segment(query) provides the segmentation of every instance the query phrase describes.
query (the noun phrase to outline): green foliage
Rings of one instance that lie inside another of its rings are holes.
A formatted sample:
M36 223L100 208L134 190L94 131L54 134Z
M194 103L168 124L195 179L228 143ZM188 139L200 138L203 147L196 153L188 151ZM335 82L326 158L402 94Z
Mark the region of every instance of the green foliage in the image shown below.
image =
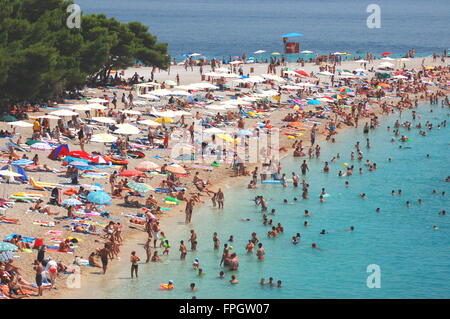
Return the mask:
M167 53L167 43L157 43L157 38L148 32L148 28L139 22L121 23L113 18L107 18L104 14L82 16L80 29L69 29L65 23L70 14L66 10L73 1L61 0L0 0L0 99L6 101L19 101L51 98L65 90L82 86L87 80L100 82L104 81L112 69L125 68L133 65L137 58L146 65L155 66L165 69L169 65L170 59Z

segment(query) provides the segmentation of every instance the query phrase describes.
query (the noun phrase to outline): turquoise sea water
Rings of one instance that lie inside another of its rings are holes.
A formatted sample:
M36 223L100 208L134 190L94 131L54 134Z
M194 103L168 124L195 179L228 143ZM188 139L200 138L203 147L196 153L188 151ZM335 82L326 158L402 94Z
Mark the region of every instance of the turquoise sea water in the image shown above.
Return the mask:
M380 53L388 51L398 54L405 54L410 48L415 48L417 55L432 54L436 49L440 55L443 49L450 47L448 33L450 22L448 15L450 4L448 0L380 0L374 1L362 0L180 0L74 0L85 13L102 13L116 18L123 22L139 21L150 27L150 31L158 36L158 40L169 43L169 53L179 61L182 54L196 52L209 57L216 57L240 55L246 52L250 55L255 51L262 49L270 53L282 50L281 35L293 32L303 33L301 40L301 50L310 50L323 53L338 51L346 51L354 53L359 50ZM374 3L381 7L381 29L369 29L365 23L369 15L366 11L367 6Z
M280 185L259 185L257 190L246 190L247 181L237 184L233 181L225 187L226 202L224 211L217 210L209 203L194 211L192 226L186 226L181 221L173 227L164 229L173 246L170 258L164 257L165 263L141 264L139 280L130 280L129 267L125 267L103 284L102 292L96 291L96 297L119 298L189 298L194 294L186 289L194 281L199 289L195 294L199 298L450 298L450 216L439 216L438 211L445 209L448 213L450 188L444 180L450 173L449 127L437 129L437 124L448 118L450 111L439 106L421 106L416 110L420 116L414 123L431 121L435 128L425 137L420 136L417 129L408 130L401 128L401 133L412 139L409 143L389 142L393 134L385 129L393 124L399 115L382 119L382 125L369 133L372 149L366 150L362 127L348 130L338 135L337 144L323 143L321 159L312 159L307 179L310 184L310 199L291 205L282 204L284 198L292 202L293 197L301 198L301 189L284 188ZM240 266L237 272L226 271L226 279L218 279L221 250L213 251L212 235L217 230L223 245L231 235L235 235L234 250L240 258ZM269 209L276 208L276 215L268 217L284 226L285 232L276 239L268 239L266 235L269 227L263 226L260 209L255 208L251 201L258 193L269 200ZM185 261L179 261L178 244L180 239L187 241L191 227L197 231L199 240L198 252L189 252ZM255 255L247 255L244 247L254 230L266 249L266 260L258 262ZM367 289L367 267L372 263L381 267L381 288ZM298 172L302 160L290 157L283 160L283 171L289 175L294 171ZM260 277L279 279L283 281L282 289L259 286ZM362 143L363 162L351 161L350 154L357 140ZM374 172L368 172L364 166L364 175L358 175L358 169L368 158L380 167ZM355 165L355 174L349 177L337 177L345 162ZM330 174L321 173L324 161L328 161L339 152L342 159L330 164ZM192 268L192 263L197 256L206 275L200 279ZM160 291L159 284L173 280L176 288L171 291ZM302 235L301 244L291 245L291 237L298 232ZM329 195L324 203L319 203L319 194L323 186ZM232 273L241 281L233 287L228 282ZM403 112L401 121L412 120L411 111ZM402 196L391 196L392 189L404 191ZM321 249L311 249L311 242L316 242ZM304 217L304 209L310 210L312 217ZM356 227L354 232L338 231L351 227ZM143 248L137 247L138 255L144 256ZM368 199L359 198L359 193L367 193ZM323 236L318 233L325 228L329 233ZM309 220L311 226L303 227L304 220ZM411 208L404 205L407 200L412 202ZM344 188L344 181L349 181L350 187ZM417 203L419 198L425 202L422 206ZM249 222L240 221L245 217L251 218ZM399 149L400 144L412 148ZM374 212L377 207L382 208L380 213ZM438 230L432 229L433 224L439 226ZM434 188L439 194L431 194Z

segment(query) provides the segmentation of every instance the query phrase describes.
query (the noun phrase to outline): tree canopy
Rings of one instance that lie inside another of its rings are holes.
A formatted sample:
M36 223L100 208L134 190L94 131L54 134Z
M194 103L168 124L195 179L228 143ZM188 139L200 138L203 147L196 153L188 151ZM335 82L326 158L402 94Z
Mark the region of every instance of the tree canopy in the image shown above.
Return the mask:
M126 68L133 65L136 59L149 66L154 66L165 69L169 66L170 58L167 53L167 43L158 43L156 37L148 32L148 27L138 22L122 23L113 18L107 18L104 14L92 15L83 15L81 19L81 28L69 28L66 23L70 13L66 10L73 1L61 0L0 0L0 99L10 101L19 101L51 98L66 89L72 89L83 85L88 80L101 82L106 79L112 69Z

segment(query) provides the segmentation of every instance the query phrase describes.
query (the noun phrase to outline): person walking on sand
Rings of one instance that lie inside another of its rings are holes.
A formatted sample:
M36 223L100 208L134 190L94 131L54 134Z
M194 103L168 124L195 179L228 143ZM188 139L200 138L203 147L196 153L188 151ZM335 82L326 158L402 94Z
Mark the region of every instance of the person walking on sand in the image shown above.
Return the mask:
M34 269L36 272L35 279L38 290L38 296L42 296L42 277L43 267L41 263L37 260L35 260L34 263Z
M137 279L138 277L138 263L140 260L141 259L137 256L135 251L133 251L132 250L130 259L131 265L131 276L132 280L134 278L133 276L135 273Z
M102 249L100 250L99 254L101 258L103 273L104 274L105 274L107 270L109 251L110 253L109 245L106 243Z

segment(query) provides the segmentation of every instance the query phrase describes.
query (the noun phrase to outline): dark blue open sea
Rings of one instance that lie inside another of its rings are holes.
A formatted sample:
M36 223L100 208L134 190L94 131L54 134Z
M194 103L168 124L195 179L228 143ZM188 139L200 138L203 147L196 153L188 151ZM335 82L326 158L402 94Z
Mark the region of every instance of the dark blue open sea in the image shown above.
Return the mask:
M450 47L449 31L450 27L450 1L446 0L266 0L82 0L75 0L85 13L104 13L108 16L113 16L123 22L139 21L150 27L151 32L157 35L160 41L168 42L170 54L179 58L184 53L199 53L209 57L216 57L240 55L246 51L250 57L254 51L262 49L269 53L282 51L282 34L296 32L304 34L301 40L301 49L324 53L339 51L354 53L358 51L378 53L390 51L396 54L403 54L413 47L418 55L430 55L437 49L440 54L443 49ZM365 23L369 15L366 11L367 6L373 2L381 7L381 28L369 29Z

